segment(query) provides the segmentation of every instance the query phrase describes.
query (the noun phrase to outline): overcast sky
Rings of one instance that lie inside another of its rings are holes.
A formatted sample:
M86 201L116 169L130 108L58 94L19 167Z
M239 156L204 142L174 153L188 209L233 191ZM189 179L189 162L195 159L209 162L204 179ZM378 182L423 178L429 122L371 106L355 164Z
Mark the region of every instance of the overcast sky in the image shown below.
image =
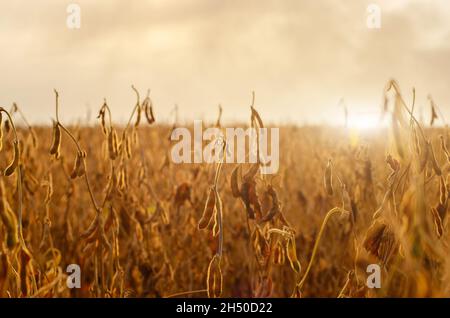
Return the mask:
M266 121L320 122L342 117L337 104L341 96L346 99L350 112L374 112L378 110L384 85L392 77L398 80L408 101L412 86L416 87L419 105L426 105L426 97L429 92L450 120L450 2L446 0L387 0L383 1L345 0L134 0L123 1L117 0L77 1L81 8L81 29L73 30L66 27L67 7L71 2L61 0L11 1L1 0L0 5L0 105L9 107L13 101L17 101L31 121L49 123L53 113L53 87L60 91L63 119L70 121L85 116L88 106L94 112L102 105L103 96L107 98L117 121L127 117L136 99L129 85L134 84L144 93L150 87L158 118L169 118L170 110L176 102L180 108L180 119L204 118L215 120L218 102L224 105L224 119L247 119L252 90L256 91L257 108ZM370 29L366 27L367 5L377 3L381 8L381 29Z

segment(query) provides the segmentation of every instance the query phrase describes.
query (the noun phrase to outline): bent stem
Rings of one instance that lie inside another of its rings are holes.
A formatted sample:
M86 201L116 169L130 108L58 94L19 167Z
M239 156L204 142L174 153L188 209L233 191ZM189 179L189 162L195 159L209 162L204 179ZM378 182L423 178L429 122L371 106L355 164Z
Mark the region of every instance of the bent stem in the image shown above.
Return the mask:
M348 211L338 207L334 207L336 208L331 209L326 215L323 221L319 232L315 243L313 249L311 257L309 263L305 272L302 278L298 284L296 286L299 290L302 288L307 278L311 268L317 252L319 244L325 228L329 220L334 214L341 213L348 213Z
M59 120L59 101L58 103L59 95L55 88L56 104L55 105L56 111L56 119L57 123L69 137L72 140L76 147L79 152L83 152L82 151L81 147L76 139L73 135ZM89 193L90 199L95 209L97 214L101 212L97 204L89 181L86 160L82 160L85 172L84 175L85 182Z
M18 226L19 238L23 249L28 253L30 252L26 246L25 241L23 236L22 215L23 196L22 181L22 170L20 159L21 155L20 151L20 147L18 147L19 151L18 156L17 177L18 199ZM17 132L14 122L11 115L7 110L0 106L0 112L4 112L7 116L11 124L12 129L14 134L14 142L19 143Z
M131 86L135 93L136 93L137 99L136 105L134 107L128 121L126 126L125 127L124 131L126 132L128 129L131 123L131 121L134 116L134 115L136 112L140 107L140 95L138 91L133 84L132 86Z

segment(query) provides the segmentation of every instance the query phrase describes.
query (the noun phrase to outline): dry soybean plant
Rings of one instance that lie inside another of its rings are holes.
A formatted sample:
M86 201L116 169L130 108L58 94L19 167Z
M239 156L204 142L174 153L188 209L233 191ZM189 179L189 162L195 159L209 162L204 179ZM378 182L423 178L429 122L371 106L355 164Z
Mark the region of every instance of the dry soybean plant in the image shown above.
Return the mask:
M450 269L448 218L450 151L446 122L437 102L429 95L430 119L424 121L417 119L416 90L407 99L396 81L390 80L384 89L380 115L389 119L389 125L356 138L350 128L330 126L317 127L284 125L280 129L280 168L276 175L262 175L258 128L270 127L262 109L256 106L254 92L250 109L250 122L232 124L244 128L256 128L256 162L230 164L224 159L229 146L221 137L217 141L220 160L214 164L174 164L170 157L172 131L183 124L177 119L182 109L176 106L171 113L175 119L169 125L155 120L155 107L148 90L144 99L133 85L130 91L133 95L130 117L123 126L115 122L112 111L105 98L98 111L98 125L65 125L60 118L60 97L55 89L55 116L52 127L32 125L27 120L25 108L14 103L9 109L0 107L0 116L0 297L380 297L450 297ZM81 288L68 288L66 268L71 264L78 264L81 270ZM366 284L368 267L376 263L381 269L381 288L371 288ZM210 126L225 132L222 115L227 114L227 108L219 104L217 117ZM342 103L348 120L348 108Z

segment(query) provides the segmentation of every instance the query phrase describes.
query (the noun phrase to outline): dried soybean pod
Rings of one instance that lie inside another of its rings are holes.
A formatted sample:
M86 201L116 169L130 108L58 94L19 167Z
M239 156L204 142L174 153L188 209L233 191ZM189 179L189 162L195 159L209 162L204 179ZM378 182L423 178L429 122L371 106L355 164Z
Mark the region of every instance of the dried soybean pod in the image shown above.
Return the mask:
M443 176L441 176L440 179L440 197L439 195L440 200L440 204L445 205L447 202L448 197L448 193L447 186L445 180Z
M211 221L212 217L213 217L215 208L216 200L215 192L213 188L214 187L211 187L206 201L204 209L203 214L198 224L198 228L201 229L205 229Z
M4 185L3 180L0 179L0 221L4 224L6 231L6 239L7 247L11 249L17 245L18 241L18 233L17 220L15 214L11 210L6 199L6 194Z
M284 264L285 258L285 254L284 249L280 241L278 241L275 246L273 250L273 263L276 265L280 265Z
M79 172L80 168L82 165L82 156L81 152L77 152L76 158L75 161L74 166L70 175L71 178L74 179L79 176Z
M108 137L107 135L108 141L108 151L110 159L114 160L115 159L114 155L113 142L113 135L111 130L109 133L108 131Z
M259 128L264 128L264 126L261 118L259 114L254 107L251 107L251 109L252 117L255 118L258 124Z
M118 174L119 174L118 183L118 189L120 190L124 190L126 187L125 173L124 169L121 169Z
M11 129L11 125L8 119L6 119L5 122L5 131L7 135L9 133Z
M87 230L80 234L80 238L82 239L86 239L91 236L92 236L95 231L96 231L98 223L98 217L96 217L91 223L88 228Z
M117 147L116 149L117 144L115 136L115 130L113 129L111 129L108 134L108 148L109 156L111 160L115 160L117 155Z
M277 245L278 245L278 248L280 252L279 255L279 259L278 261L280 265L283 265L285 262L285 250L282 245L280 241L279 241Z
M19 164L20 154L19 147L19 143L16 141L15 140L13 144L14 148L14 153L12 161L9 166L5 169L4 174L5 176L9 176L13 174L14 170L15 171Z
M301 269L301 266L299 261L298 260L296 250L295 236L293 236L287 240L286 249L287 256L289 260L291 268L297 273L300 273Z
M84 175L85 173L85 163L86 153L87 152L83 151L81 153L81 162L80 166L78 170L77 176L80 177Z
M441 168L439 166L436 158L435 155L431 142L428 142L428 146L430 150L431 155L431 159L433 170L435 171L436 175L441 176L442 174Z
M155 119L153 111L153 107L152 102L148 108L149 114L150 119L149 117L148 121L150 125L151 124L155 122Z
M144 114L148 123L150 125L155 122L155 120L153 112L153 104L150 98L147 95L147 97L144 101L144 106L145 104L144 110Z
M445 137L441 135L440 137L441 143L441 147L444 152L445 155L448 163L450 163L450 154L447 147L446 146L446 142L444 138Z
M332 168L331 159L329 159L326 168L324 178L324 183L326 191L326 193L330 196L334 195L333 194L332 179Z
M105 116L105 111L104 107L102 107L97 118L100 118L101 120L101 125L102 131L106 136L108 133L108 131L106 127Z
M38 146L38 139L36 134L33 128L31 127L29 127L29 130L31 135L33 148L35 148L35 150ZM0 146L0 151L1 149L1 144ZM1 140L1 136L0 138Z
M136 108L137 112L136 121L134 125L136 127L138 127L141 119L141 108L138 103L136 106L137 110Z
M436 111L435 106L432 100L431 101L431 114L430 125L431 127L437 118L438 120L438 116Z
M99 236L99 226L97 226L94 230L89 236L85 238L84 243L87 244L92 243L98 240Z
M54 122L53 133L53 141L50 150L50 154L55 156L56 159L58 159L60 155L61 137L61 132L60 127L58 122Z
M444 229L443 228L443 223L441 218L437 210L433 207L432 206L431 211L433 217L436 233L438 237L438 238L442 237Z
M116 130L113 130L113 136L112 134L113 140L113 149L116 157L117 157L120 145L118 140L118 136L117 135Z
M127 136L125 132L124 133L123 137L123 141L125 144L125 150L127 158L130 159L132 155L131 144L129 137Z
M419 156L421 153L421 149L420 144L419 137L417 133L417 130L414 126L412 129L414 144L414 149L417 155Z
M209 298L217 298L221 296L222 292L222 287L223 279L220 264L221 257L216 254L212 259L208 267L207 278L207 293Z
M245 175L243 177L244 181L247 182L251 180L255 177L259 170L259 163L254 163L249 169Z
M429 150L428 143L426 143L420 159L419 171L421 174L425 168L428 161L429 155Z
M271 221L280 211L280 204L278 198L278 196L274 188L270 185L269 186L267 192L271 197L272 199L272 206L269 211L259 222L261 223Z
M233 197L237 198L240 197L241 193L239 189L238 180L239 173L240 169L240 165L239 165L234 168L234 169L231 176L230 183Z

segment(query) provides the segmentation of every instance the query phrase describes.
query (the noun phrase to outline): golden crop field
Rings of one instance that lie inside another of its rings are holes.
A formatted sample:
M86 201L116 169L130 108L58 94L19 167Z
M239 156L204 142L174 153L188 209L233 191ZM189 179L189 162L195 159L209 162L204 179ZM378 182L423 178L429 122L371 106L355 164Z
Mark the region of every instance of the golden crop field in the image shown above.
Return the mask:
M131 105L129 125L117 125L106 102L99 110L98 125L67 125L58 119L65 106L55 104L54 127L28 126L23 105L0 109L2 114L0 165L3 172L0 181L0 297L443 297L450 296L450 277L449 236L447 226L449 152L447 147L450 141L446 127L434 128L417 120L411 98L401 95L397 82L391 81L384 92L386 101L379 114L391 118L388 125L367 133L338 126L280 126L279 169L276 174L259 174L260 163L227 163L175 164L170 157L172 129L183 123L166 124L158 123L158 107L149 97L139 98L135 106ZM240 127L262 127L267 120L256 104L247 108L249 121ZM81 275L81 288L68 288L69 264L78 264ZM381 270L381 287L368 287L368 267L375 263ZM224 129L219 117L210 119L212 126ZM432 104L433 118L437 116L436 105Z

